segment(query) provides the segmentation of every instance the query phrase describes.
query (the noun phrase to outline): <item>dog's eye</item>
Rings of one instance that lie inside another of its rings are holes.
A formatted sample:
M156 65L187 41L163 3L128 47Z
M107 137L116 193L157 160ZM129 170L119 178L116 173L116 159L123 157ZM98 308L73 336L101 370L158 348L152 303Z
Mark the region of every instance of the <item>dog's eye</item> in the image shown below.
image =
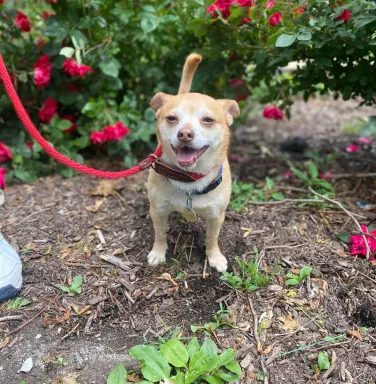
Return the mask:
M176 116L170 115L166 117L167 120L171 122L176 122L177 120L177 118L175 117Z
M209 117L205 117L203 120L204 123L211 123L215 121Z

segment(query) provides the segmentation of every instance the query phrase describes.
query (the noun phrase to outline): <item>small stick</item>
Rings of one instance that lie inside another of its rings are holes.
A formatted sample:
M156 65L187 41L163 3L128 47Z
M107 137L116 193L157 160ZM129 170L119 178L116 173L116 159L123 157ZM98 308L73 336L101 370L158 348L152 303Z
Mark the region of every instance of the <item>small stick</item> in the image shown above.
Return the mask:
M277 205L287 203L295 203L293 204L300 203L323 203L326 201L325 200L305 199L292 199L288 198L283 200L277 201L262 201L260 202L248 201L248 204L255 205Z
M0 317L0 322L10 321L15 320L22 320L23 318L23 316L21 315L9 315L11 316Z
M350 212L339 202L331 199L320 194L315 191L310 187L309 188L310 192L323 199L332 203L336 205L346 213L354 222L356 226L360 232L366 247L366 255L367 261L369 258L371 253L369 245L367 240L360 225L358 221L351 212Z
M89 333L89 330L91 326L95 312L94 309L89 316L89 317L85 325L83 333L85 334Z
M73 333L75 332L78 327L79 327L80 323L78 323L74 328L61 338L61 342L62 341L68 337Z
M106 244L106 242L101 230L97 229L96 232L98 238L101 244L104 244L102 245Z
M208 261L207 257L205 257L205 261L204 266L202 277L204 279L206 279L207 275L206 274L207 265Z
M216 341L217 344L221 349L222 347L220 340L219 341L218 337L215 332L212 328L213 327L209 327L209 329Z
M256 341L257 345L257 350L259 354L262 350L261 345L258 334L258 320L257 315L254 309L252 301L249 295L247 296L250 308L253 316L254 326L254 337ZM269 384L269 375L262 357L261 355L260 360L261 368L262 368L264 375L264 384Z
M363 273L359 271L357 271L357 272L371 281L376 284L376 280Z
M124 289L124 294L127 298L132 304L135 304L135 300L133 299L132 298L128 292L127 293L126 289Z
M110 255L101 255L100 258L126 271L129 271L131 268L124 262L120 259L114 256Z

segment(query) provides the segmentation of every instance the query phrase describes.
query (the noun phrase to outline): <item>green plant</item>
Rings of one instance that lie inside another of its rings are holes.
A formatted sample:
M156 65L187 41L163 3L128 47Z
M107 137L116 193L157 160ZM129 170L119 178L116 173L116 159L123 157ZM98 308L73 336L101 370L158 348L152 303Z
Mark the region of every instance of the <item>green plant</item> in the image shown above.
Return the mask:
M310 276L310 275L312 271L312 267L310 266L304 266L304 267L300 269L299 274L291 273L289 273L285 276L288 277L288 280L286 280L285 285L292 286L300 284L303 280Z
M327 352L320 352L318 356L318 369L319 367L320 371L327 370L330 368L330 363L329 359L328 354Z
M143 345L139 345L134 347L129 350L130 355L142 362L141 371L144 379L151 382L169 381L180 384L202 383L206 381L211 384L225 382L235 382L239 381L241 374L241 369L238 363L234 361L235 353L234 349L228 349L218 356L218 350L216 345L212 340L207 338L201 346L196 338L193 338L187 346L177 339L171 339L161 345L159 352L155 347ZM109 381L108 384L116 383ZM124 376L124 369L122 373Z
M268 177L266 177L265 182L263 189L255 188L254 183L246 183L235 180L232 185L232 197L230 201L230 207L238 212L246 208L248 202L251 201L258 202L267 200L269 195L273 200L283 200L284 196L281 192L275 191L273 189L275 185L274 181Z
M305 157L310 159L316 164L321 167L322 166L328 167L338 156L338 153L334 152L324 155L317 151L305 151L304 154Z
M264 272L259 271L258 264L258 252L255 247L256 254L255 259L248 260L244 260L238 257L235 258L236 261L240 269L240 275L234 272L223 272L219 279L225 281L234 289L245 291L254 291L268 284L271 278L270 274L262 273Z
M334 189L332 185L327 181L321 178L320 179L319 171L317 166L314 162L310 162L308 168L308 172L304 172L296 168L291 168L291 171L303 182L306 187L310 187L316 190L320 193L324 193L334 195Z
M74 277L72 283L70 287L64 286L59 286L60 289L64 292L73 294L76 293L80 294L81 293L82 287L83 279L81 275L78 275Z
M125 384L126 382L127 376L127 372L125 368L122 364L118 364L110 373L107 379L107 384Z
M17 309L23 307L32 303L32 301L27 299L15 298L11 300L10 300L6 308L6 310L12 310Z
M231 312L229 309L225 308L224 307L222 303L220 303L220 308L217 312L213 317L214 321L207 323L202 326L191 325L191 330L194 334L195 333L200 330L206 331L207 332L211 332L222 326L228 326L232 328L234 327L234 325L228 321L230 314L231 316Z

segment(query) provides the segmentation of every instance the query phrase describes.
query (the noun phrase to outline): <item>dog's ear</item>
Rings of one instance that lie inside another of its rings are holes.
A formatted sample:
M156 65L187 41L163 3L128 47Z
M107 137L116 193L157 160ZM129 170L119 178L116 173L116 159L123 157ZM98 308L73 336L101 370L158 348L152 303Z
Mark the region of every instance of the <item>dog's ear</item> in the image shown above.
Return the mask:
M171 95L162 92L158 92L152 99L150 103L150 106L154 111L158 111L167 101L171 96Z
M240 116L240 110L238 104L235 100L223 99L218 99L220 100L216 100L222 105L226 116L227 122L229 126L233 123L233 118L236 118Z

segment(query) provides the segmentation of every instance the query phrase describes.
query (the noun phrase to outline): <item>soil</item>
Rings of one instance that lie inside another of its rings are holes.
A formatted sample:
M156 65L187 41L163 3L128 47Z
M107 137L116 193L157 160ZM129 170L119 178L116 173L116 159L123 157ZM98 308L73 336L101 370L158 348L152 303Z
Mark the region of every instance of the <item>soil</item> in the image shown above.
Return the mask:
M220 349L234 347L243 368L242 383L255 383L262 379L262 361L272 384L293 383L376 383L376 264L349 255L348 246L334 235L339 232L356 232L355 224L344 211L327 206L301 206L297 204L249 205L241 213L229 208L220 237L220 245L230 264L229 270L240 272L234 257L253 258L257 247L261 270L273 274L268 285L248 294L233 289L210 267L203 278L205 254L204 243L205 227L203 222L187 223L176 213L170 218L168 234L169 246L167 264L154 268L147 266L146 257L154 242L146 192L146 172L131 179L106 183L80 174L69 180L54 176L40 179L31 185L13 185L5 191L5 204L0 208L1 230L21 255L24 267L24 282L20 297L30 300L30 305L7 311L8 302L0 304L0 317L18 315L20 320L0 321L0 383L19 384L23 379L27 384L60 383L102 384L117 363L123 363L129 371L138 370L138 364L126 353L132 345L154 342L173 336L192 337L191 325L202 325L212 320L221 306L231 311L226 318L235 328L221 326L214 332ZM295 178L285 179L284 175L291 165L304 169L304 150L316 151L323 160L328 153L339 153L334 161L322 166L322 171L330 171L339 177L333 179L337 199L352 209L361 223L369 224L376 219L373 207L376 203L374 178L350 176L355 172L376 172L376 145L363 145L357 153L347 153L345 147L358 140L357 136L344 133L343 127L356 117L365 118L376 111L367 107L358 108L355 101L347 102L313 98L307 104L299 100L293 105L291 121L277 122L251 116L248 124L235 129L230 155L233 177L262 187L267 176L275 181L278 188L290 199L303 198L301 182ZM285 275L307 265L314 267L311 276L295 288L284 285ZM58 286L68 286L77 275L83 276L82 293L66 294ZM327 352L332 365L330 371L314 370L319 352ZM254 317L249 304L254 306L262 353L258 353L254 335ZM102 168L114 169L122 165L95 158L91 163ZM16 373L29 356L34 360L31 373ZM114 256L121 260L123 269L105 261L106 256ZM358 207L357 202L371 204L369 209ZM201 339L205 334L200 330L197 334ZM324 341L331 336L335 341Z

